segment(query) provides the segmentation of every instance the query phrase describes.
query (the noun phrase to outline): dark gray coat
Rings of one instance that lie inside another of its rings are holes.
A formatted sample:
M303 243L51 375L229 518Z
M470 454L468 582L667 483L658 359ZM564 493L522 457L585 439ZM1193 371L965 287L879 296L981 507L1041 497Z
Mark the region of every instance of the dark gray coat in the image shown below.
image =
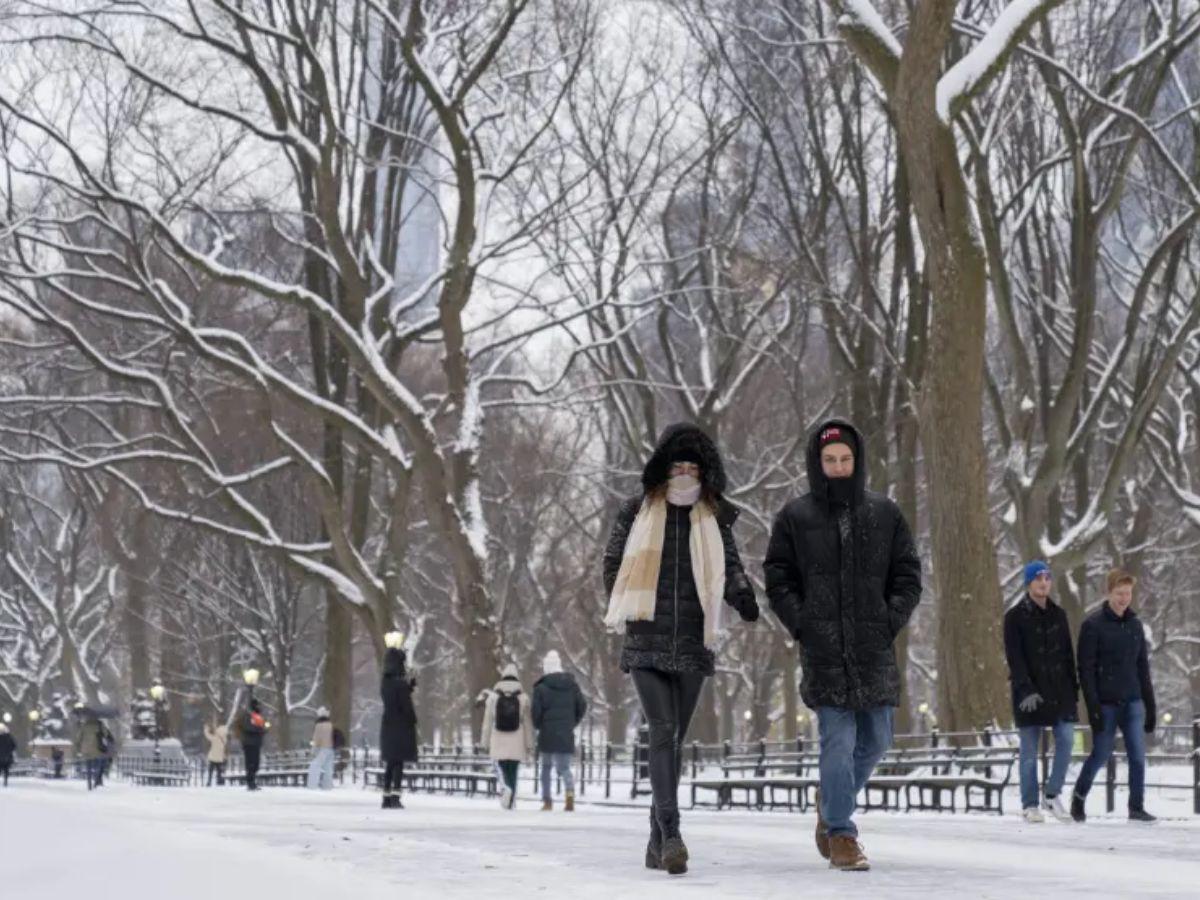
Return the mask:
M818 437L827 427L838 426L854 434L859 449L864 445L860 434L848 423L838 420L823 423L814 433L808 448L808 475L811 493L785 504L776 517L764 563L767 590L772 610L798 642L803 670L801 694L808 707L830 706L858 710L899 704L900 680L892 643L919 602L921 591L921 565L911 533L899 507L888 497L865 490L864 454L858 452L849 503L833 503L820 462Z
M560 672L544 675L534 684L532 706L532 723L537 732L537 750L541 753L574 753L574 731L581 721L587 709L587 703L575 678L570 673Z
M386 652L381 683L381 697L383 704L380 738L381 757L386 762L415 762L418 758L417 719L412 699L413 681L407 677L405 670L405 658L402 650L391 648Z
M1090 718L1095 721L1100 718L1102 705L1118 704L1139 699L1145 704L1147 727L1152 729L1155 722L1156 704L1148 659L1148 649L1144 629L1140 619L1130 607L1120 618L1105 601L1101 607L1086 617L1081 627L1078 644L1079 679Z
M1076 669L1068 620L1065 611L1050 599L1042 610L1027 595L1004 616L1004 644L1009 670L1014 720L1018 726L1052 726L1061 721L1076 721L1078 688ZM1043 701L1036 710L1025 712L1020 709L1020 703L1035 693L1040 695Z

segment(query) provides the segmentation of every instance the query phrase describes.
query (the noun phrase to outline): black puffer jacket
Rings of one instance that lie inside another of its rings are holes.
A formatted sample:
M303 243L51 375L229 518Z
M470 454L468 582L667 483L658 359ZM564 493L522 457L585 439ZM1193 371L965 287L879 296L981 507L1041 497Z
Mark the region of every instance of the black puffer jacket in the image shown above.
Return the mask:
M1147 730L1152 729L1156 714L1156 704L1150 672L1147 643L1142 623L1131 607L1119 618L1106 601L1101 607L1086 617L1081 627L1078 644L1079 679L1090 718L1094 721L1099 720L1102 705L1116 704L1139 699L1145 704Z
M582 720L587 708L587 703L577 682L570 673L557 672L544 675L534 684L532 704L532 723L537 732L537 750L542 753L574 753L574 730Z
M776 516L764 565L767 589L773 611L799 644L802 670L801 698L811 708L830 706L859 710L899 703L900 683L892 641L908 621L921 596L921 566L910 530L898 506L885 496L865 490L865 470L861 450L857 453L850 504L835 504L829 498L828 481L821 468L818 437L827 427L838 426L853 434L860 449L863 445L861 435L847 422L836 420L821 424L809 442L807 464L810 493L785 505Z
M1069 625L1065 611L1050 599L1042 610L1027 595L1006 613L1004 619L1005 651L1009 669L1014 720L1018 726L1052 726L1061 721L1076 721L1078 688L1075 662ZM1032 712L1021 711L1020 703L1035 693L1041 696L1043 702Z
M16 745L14 738L8 731L0 732L0 765L10 765L14 760Z
M412 699L413 681L407 677L405 669L405 656L402 650L390 647L385 654L381 684L381 697L383 704L380 738L380 757L386 762L416 762L418 757L417 719Z
M628 622L620 666L624 672L638 667L670 672L692 672L709 675L714 671L713 653L704 646L704 614L693 577L690 552L690 509L669 504L653 621ZM752 586L744 571L731 529L739 511L720 496L727 482L718 449L703 431L691 424L676 424L665 430L642 474L643 493L627 499L620 508L604 553L604 579L607 596L611 594L619 572L628 536L646 493L666 484L670 465L683 449L700 460L701 481L708 495L716 499L718 524L723 542L725 561L725 602L734 607L744 619L757 619L758 611Z

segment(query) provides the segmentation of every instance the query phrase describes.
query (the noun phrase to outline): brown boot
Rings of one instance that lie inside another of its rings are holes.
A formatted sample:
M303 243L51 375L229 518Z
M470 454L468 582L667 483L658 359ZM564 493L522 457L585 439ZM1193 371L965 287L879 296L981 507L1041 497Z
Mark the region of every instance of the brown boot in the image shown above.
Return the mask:
M565 793L564 806L564 811L569 812L573 812L575 808L574 803L574 794L570 792Z
M817 850L823 859L829 860L831 855L830 842L827 825L821 812L820 799L820 793L817 789L816 796L816 801L817 821L815 831L815 841Z
M864 871L869 870L870 866L861 846L855 837L847 835L835 835L830 837L830 867L844 871Z
M552 800L547 799L543 801L541 809L543 811L552 811L553 807Z

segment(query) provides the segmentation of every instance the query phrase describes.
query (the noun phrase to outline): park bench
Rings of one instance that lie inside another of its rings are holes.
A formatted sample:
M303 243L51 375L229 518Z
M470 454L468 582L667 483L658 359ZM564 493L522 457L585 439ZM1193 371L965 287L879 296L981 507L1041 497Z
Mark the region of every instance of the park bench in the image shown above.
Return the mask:
M160 769L152 770L133 770L125 773L125 777L136 785L145 786L186 786L190 784L191 778L190 772L185 769L168 770Z
M403 779L409 790L423 790L430 792L460 793L470 796L481 793L491 796L497 794L497 778L491 761L488 757L446 756L435 756L422 759L419 765L404 770ZM381 789L385 769L379 765L364 769L364 787L371 785Z

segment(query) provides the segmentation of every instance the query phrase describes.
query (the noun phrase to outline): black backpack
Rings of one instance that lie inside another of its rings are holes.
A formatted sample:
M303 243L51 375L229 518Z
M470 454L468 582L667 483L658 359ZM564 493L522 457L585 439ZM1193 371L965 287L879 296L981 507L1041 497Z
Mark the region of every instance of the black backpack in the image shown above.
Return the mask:
M502 732L516 732L521 728L520 716L520 693L511 693L499 692L495 709L495 730Z

